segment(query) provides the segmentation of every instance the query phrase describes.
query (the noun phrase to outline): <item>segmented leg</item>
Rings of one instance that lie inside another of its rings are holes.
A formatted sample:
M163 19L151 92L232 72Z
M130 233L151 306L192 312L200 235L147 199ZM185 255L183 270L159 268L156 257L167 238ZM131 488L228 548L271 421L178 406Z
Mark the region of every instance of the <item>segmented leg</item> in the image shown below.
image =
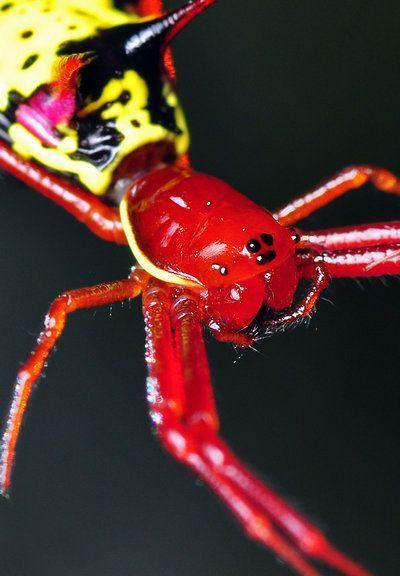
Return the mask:
M18 438L22 421L32 392L33 386L43 370L44 365L51 351L64 329L67 315L76 310L100 306L135 297L140 293L147 279L147 274L140 270L133 271L129 279L111 282L67 292L57 297L52 304L46 316L43 329L38 338L36 346L28 359L18 372L11 405L9 410L1 445L0 460L0 491L5 495L10 485L10 480L16 445Z
M86 226L94 233L102 239L122 244L127 243L120 219L118 210L105 204L95 196L66 180L49 172L43 167L35 163L21 158L17 155L5 144L0 141L0 167L9 172L63 208Z
M274 492L259 481L247 470L218 437L218 420L213 398L196 297L192 294L179 291L172 295L172 304L166 288L154 283L144 294L144 308L147 338L147 359L149 371L148 392L152 420L156 424L161 442L175 458L184 463L200 476L203 480L226 505L246 531L248 535L273 551L302 576L318 576L318 572L301 554L307 554L332 566L347 576L368 576L368 572L334 549L320 532L306 521ZM293 542L292 544L277 530L275 525L279 526ZM175 335L174 341L170 321Z
M400 182L397 177L387 170L379 167L367 166L351 166L341 171L331 178L297 198L276 212L274 216L282 225L289 226L294 224L349 191L360 187L368 181L371 181L378 189L389 193L400 194Z
M216 471L222 474L253 501L256 506L260 506L274 522L288 534L305 555L328 564L342 573L360 576L368 574L365 570L336 550L319 530L305 520L281 498L252 475L217 435L218 426L204 343L196 300L188 293L184 293L174 301L172 308L172 324L175 331L176 353L182 365L185 399L185 422L190 424L193 429L197 428L195 436L199 439L202 453ZM319 267L316 265L316 284L324 281L319 279ZM306 267L313 270L313 261L306 261ZM322 278L327 277L322 271Z
M316 256L315 261L324 265L330 277L374 277L386 275L396 275L400 274L400 243L373 246L351 249L345 249L334 251L326 251ZM306 255L300 255L303 259Z
M391 221L389 222L383 222L373 223L314 231L298 231L300 236L300 242L299 247L302 249L310 249L316 252L338 250L358 249L366 247L379 247L400 242L400 221Z
M170 322L170 295L167 287L154 284L144 292L144 310L147 339L147 359L149 371L147 390L151 409L151 417L157 428L160 440L166 449L178 460L184 463L196 473L226 505L242 525L250 536L272 550L289 564L302 576L318 576L318 572L311 567L286 541L275 529L268 520L247 497L241 494L241 490L234 487L230 481L218 474L202 455L195 433L201 423L206 421L213 430L217 425L212 399L212 394L207 391L201 380L208 377L208 368L203 359L202 340L194 343L190 334L185 331L181 334L177 325L177 338L181 340L180 349L188 360L183 367L176 353ZM192 402L188 393L192 391L199 402L199 408L188 418L185 412L186 401ZM185 379L198 380L199 390L185 390ZM188 317L184 311L180 319L187 326ZM199 346L197 353L192 351L194 345ZM195 365L190 364L197 359Z

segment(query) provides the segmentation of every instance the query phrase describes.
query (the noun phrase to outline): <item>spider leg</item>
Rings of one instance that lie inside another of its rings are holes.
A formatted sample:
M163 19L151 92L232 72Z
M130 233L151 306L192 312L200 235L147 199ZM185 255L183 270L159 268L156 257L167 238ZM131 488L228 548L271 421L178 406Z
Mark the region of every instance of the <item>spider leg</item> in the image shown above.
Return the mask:
M135 297L140 293L148 275L141 270L134 270L129 279L111 282L63 293L54 300L44 321L44 327L37 340L37 344L27 361L22 366L18 372L13 394L11 405L9 409L0 449L0 492L6 494L9 487L16 446L22 422L34 385L41 373L51 351L64 329L67 315L76 310L105 305L118 301Z
M196 302L193 297L184 294L175 300L172 310L172 324L175 331L176 353L182 364L186 399L185 408L185 421L193 429L197 428L195 436L200 442L202 455L218 473L222 475L245 494L281 528L287 533L302 553L314 559L329 565L343 574L355 576L368 576L368 572L334 548L320 531L303 517L272 490L267 487L251 473L247 469L218 436L218 425L202 332ZM319 267L315 266L318 275L315 283L323 282L326 277ZM306 265L312 266L313 262L310 258Z
M168 286L156 282L149 284L143 295L143 302L146 330L146 359L148 364L149 374L147 385L147 395L150 405L150 415L157 428L159 438L164 447L178 460L193 470L224 503L244 528L249 536L274 552L292 567L302 576L319 576L319 574L272 525L267 516L261 512L248 496L243 494L241 489L234 486L230 480L219 474L201 453L201 447L195 431L206 422L206 428L213 431L219 426L211 388L208 383L209 375L201 333L201 328L192 304L190 312L184 309L176 310L177 323L175 328L178 345L178 354L175 345L170 317L171 307L171 296ZM186 381L197 382L198 386L190 387L186 390ZM181 362L180 353L184 355L186 361ZM193 333L192 327L196 327Z
M152 420L156 424L160 440L171 454L194 471L226 505L245 530L249 536L274 552L302 576L317 576L318 572L301 555L307 554L334 567L347 576L368 576L369 573L334 549L317 529L308 523L276 494L253 476L218 437L218 419L214 403L196 296L187 292L177 291L171 302L167 289L155 284L144 292L144 307L147 337L147 359L149 371L148 394ZM290 544L277 528L276 524L295 542Z
M103 203L99 198L70 182L66 179L53 174L40 165L21 158L11 150L7 144L0 142L0 167L4 169L60 206L75 217L79 221L86 225L91 231L104 240L115 242L121 244L127 243L120 219L118 210Z
M358 188L365 184L367 181L371 181L378 189L389 193L400 194L400 181L392 173L385 169L379 167L367 166L351 166L341 171L318 186L313 188L301 196L290 202L275 213L274 216L283 226L290 226L326 205L335 199L351 190Z
M327 251L321 253L315 257L315 261L323 265L327 270L330 277L373 277L387 275L400 275L400 241L398 243L370 246L360 248L346 249ZM306 255L300 255L300 259L306 257Z
M312 250L316 252L359 249L366 247L379 247L400 242L400 221L391 221L389 222L382 222L365 224L313 231L302 231L298 230L300 237L300 248Z

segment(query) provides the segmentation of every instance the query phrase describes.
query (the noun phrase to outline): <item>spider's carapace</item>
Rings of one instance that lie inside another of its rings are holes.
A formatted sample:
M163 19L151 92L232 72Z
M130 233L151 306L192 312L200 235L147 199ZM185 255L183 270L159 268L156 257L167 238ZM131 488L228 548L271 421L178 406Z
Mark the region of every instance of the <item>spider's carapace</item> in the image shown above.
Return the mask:
M168 167L156 171L138 180L127 192L120 206L121 219L129 244L136 259L148 273L162 281L188 287L199 293L211 326L216 333L225 330L237 332L247 327L254 319L268 297L266 285L274 292L274 270L283 269L292 273L294 278L287 278L287 286L297 284L295 260L295 246L299 239L297 233L279 224L271 214L217 178L197 173L188 168Z
M332 277L361 277L400 273L400 222L394 221L307 232L297 228L297 222L340 196L370 180L379 190L400 195L400 181L387 170L372 166L350 166L272 214L217 178L195 172L187 154L189 141L186 126L175 92L175 72L168 44L180 29L216 0L192 0L179 9L164 15L160 0L4 0L0 7L0 166L67 210L103 240L129 245L138 264L127 279L62 293L52 304L34 350L18 373L1 445L0 487L3 494L9 490L16 445L31 392L71 312L136 297L141 293L146 327L147 395L152 420L162 444L177 459L192 469L229 508L247 534L284 560L299 576L320 576L312 561L323 563L344 576L372 576L369 572L331 545L322 533L245 467L218 436L219 426L203 339L203 325L219 339L246 347L258 337L308 317ZM296 296L301 285L304 296Z

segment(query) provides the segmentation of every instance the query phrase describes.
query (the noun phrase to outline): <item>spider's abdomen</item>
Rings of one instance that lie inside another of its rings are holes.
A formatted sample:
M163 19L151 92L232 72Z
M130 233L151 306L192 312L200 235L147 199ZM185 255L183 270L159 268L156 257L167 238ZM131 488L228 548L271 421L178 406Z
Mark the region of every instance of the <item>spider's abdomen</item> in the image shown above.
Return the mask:
M156 47L127 54L122 48L129 37L133 46L136 31L140 32L147 21L133 13L126 13L116 8L110 0L4 0L0 5L0 138L8 142L20 156L36 160L54 171L73 176L94 194L104 194L110 185L120 164L145 147L163 143L173 156L185 153L188 146L188 136L183 116Z

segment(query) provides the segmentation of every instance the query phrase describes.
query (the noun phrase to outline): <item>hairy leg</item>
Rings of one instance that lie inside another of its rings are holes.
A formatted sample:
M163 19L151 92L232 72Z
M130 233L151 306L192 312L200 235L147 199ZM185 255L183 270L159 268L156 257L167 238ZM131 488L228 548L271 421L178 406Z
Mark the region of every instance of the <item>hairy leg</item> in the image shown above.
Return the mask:
M95 234L105 240L127 245L118 210L105 204L96 196L73 184L66 179L53 174L40 165L21 158L13 152L9 146L0 141L0 167L4 169L60 206L89 228Z
M334 176L325 181L320 185L310 190L303 195L295 199L281 209L274 213L274 217L284 226L290 226L331 202L335 199L351 190L358 188L365 184L367 181L371 181L378 189L389 193L400 194L400 182L397 177L387 170L379 167L367 166L351 166L339 172Z
M111 282L67 292L57 297L52 304L45 319L44 327L37 340L37 344L27 361L23 364L18 373L2 439L0 455L0 492L5 494L9 488L15 449L24 415L35 383L40 375L47 359L56 342L61 335L65 326L67 315L76 310L100 306L135 297L140 293L147 280L147 274L140 270L134 270L129 279Z
M144 308L146 320L149 379L148 397L151 407L152 418L157 427L160 440L176 459L184 463L200 476L203 480L226 505L242 526L248 535L274 552L302 576L315 576L319 574L301 555L306 554L334 567L346 576L367 576L368 572L334 549L317 529L307 522L278 495L255 478L218 437L218 419L213 398L196 296L182 290L176 290L171 302L165 289L156 286L150 291L146 290L144 294ZM276 528L277 524L294 543L290 543ZM177 397L170 396L171 389L176 391ZM173 332L169 321L170 314Z

